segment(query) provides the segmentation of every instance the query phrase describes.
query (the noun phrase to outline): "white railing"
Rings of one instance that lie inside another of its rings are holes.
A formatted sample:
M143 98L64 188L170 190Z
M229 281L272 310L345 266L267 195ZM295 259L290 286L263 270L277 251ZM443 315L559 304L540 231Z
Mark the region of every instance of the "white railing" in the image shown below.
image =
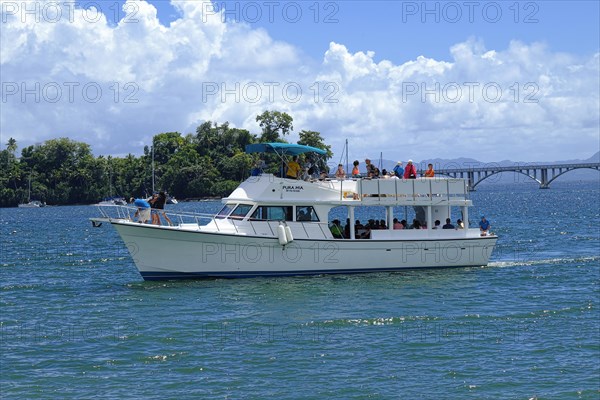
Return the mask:
M213 229L218 232L224 232L257 236L277 237L277 228L281 221L269 220L246 220L227 218L220 218L213 214L209 214L186 212L167 212L166 210L159 210L161 226L167 226L161 213L164 211L172 222L174 228L194 228L205 227L209 230ZM287 224L291 226L295 235L297 234L299 238L318 238L323 239L328 237L327 233L329 232L328 224L324 222L298 222L286 221ZM135 215L138 207L113 205L97 205L102 217L114 220L138 221Z
M353 199L371 203L412 203L425 200L435 203L444 203L453 200L461 201L468 200L468 192L467 181L462 179L417 178L419 179L358 179L356 188L357 192ZM347 200L349 196L345 196Z

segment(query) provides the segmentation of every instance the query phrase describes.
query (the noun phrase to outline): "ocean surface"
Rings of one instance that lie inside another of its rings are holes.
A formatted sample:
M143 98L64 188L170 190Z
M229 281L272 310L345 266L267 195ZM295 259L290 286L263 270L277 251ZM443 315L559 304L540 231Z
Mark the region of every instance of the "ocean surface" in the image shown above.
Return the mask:
M484 267L351 275L195 281L143 282L116 231L109 226L94 229L87 218L99 215L93 206L0 209L0 281L1 399L125 399L512 399L600 399L600 202L599 181L591 182L554 182L548 191L524 182L481 186L470 196L476 205L470 214L472 226L484 212L500 239L489 265ZM169 206L174 210L214 212L221 206L218 202L195 202Z

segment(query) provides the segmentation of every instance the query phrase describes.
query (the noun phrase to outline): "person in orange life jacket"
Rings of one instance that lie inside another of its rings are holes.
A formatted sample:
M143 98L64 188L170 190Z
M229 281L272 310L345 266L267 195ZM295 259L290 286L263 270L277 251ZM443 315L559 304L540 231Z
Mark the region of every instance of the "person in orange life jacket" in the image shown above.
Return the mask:
M433 178L435 174L433 167L432 163L428 164L428 168L425 172L424 176L428 178Z
M360 161L356 160L353 162L352 177L354 178L358 178L362 175L360 175L359 166L359 162Z

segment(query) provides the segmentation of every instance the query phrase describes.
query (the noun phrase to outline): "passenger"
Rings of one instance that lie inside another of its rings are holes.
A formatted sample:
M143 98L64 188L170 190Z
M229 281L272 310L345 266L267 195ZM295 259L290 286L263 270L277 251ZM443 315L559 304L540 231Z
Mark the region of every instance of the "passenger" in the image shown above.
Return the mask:
M384 179L388 179L389 178L388 173L389 172L385 169L382 169L381 173L381 177Z
M357 219L355 222L355 232L356 234L359 229L364 229L364 227L361 223L360 220Z
M433 170L433 166L430 162L428 165L428 169L425 172L424 176L427 178L433 178L435 175L434 168Z
M378 230L382 228L380 226L380 222L379 220L375 220L374 223L374 225L372 229Z
M398 178L401 179L404 177L404 170L402 161L398 161L396 166L394 167L393 171Z
M360 161L356 160L353 162L352 177L355 178L359 178L361 177L359 169L359 162Z
M403 226L397 218L394 218L393 221L393 229L396 230L401 230L405 228Z
M380 219L380 229L387 229L386 221L382 219L381 221Z
M255 164L251 172L251 176L257 176L261 175L266 168L266 164L264 160L261 158L259 158L255 163Z
M456 228L459 229L464 229L464 225L461 219L457 219L456 224L457 222L457 224Z
M482 216L480 221L479 224L481 235L482 236L487 236L491 227L490 223L486 220L485 216Z
M155 225L160 225L160 218L158 213L157 204L158 198L158 194L154 193L151 197L146 200L150 204L151 208L151 223Z
M338 167L336 171L335 176L338 179L344 179L346 178L346 174L342 164L338 164Z
M404 172L404 179L416 179L417 177L417 172L415 167L413 164L412 160L408 160L406 168Z
M343 233L342 229L340 225L340 220L336 219L332 221L332 225L330 226L330 230L334 238L338 239L342 239L343 237Z
M365 159L367 175L370 178L378 178L379 176L379 169L372 164L370 159L366 158L368 159Z
M328 178L328 176L327 172L323 171L321 171L319 175L319 180L324 180Z
M413 222L410 228L411 229L421 229L421 224L419 220L415 219L413 219Z
M407 225L408 225L406 220L404 219L402 220L400 221L402 222L400 222L403 227L402 229L408 229Z
M134 199L132 196L130 199L130 204L134 204L137 208L137 210L134 215L134 218L137 218L137 221L141 223L146 223L150 220L151 216L151 205L146 200L142 199Z
M434 227L431 229L440 229L441 222L439 221L441 220L436 220L434 223Z
M344 228L344 237L346 238L350 238L350 220L351 219L347 218L345 227Z
M300 166L297 161L298 160L298 156L293 156L292 161L288 162L287 167L286 178L293 179L298 179L302 170Z
M451 224L451 220L450 218L446 218L446 224L441 228L444 229L453 229L455 228L454 225Z
M169 226L173 225L171 220L169 218L164 210L165 205L167 201L167 197L165 192L161 191L160 193L159 191L158 197L154 204L155 205L157 222L158 225L161 225L160 217L158 214L160 213L167 222Z

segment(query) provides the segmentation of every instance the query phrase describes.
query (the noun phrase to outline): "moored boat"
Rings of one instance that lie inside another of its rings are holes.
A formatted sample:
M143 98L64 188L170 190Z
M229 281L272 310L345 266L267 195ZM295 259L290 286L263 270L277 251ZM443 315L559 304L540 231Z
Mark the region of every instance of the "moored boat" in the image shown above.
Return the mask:
M24 203L18 204L18 207L21 208L36 208L45 207L46 204L43 202L36 200L31 200L26 203Z
M394 271L403 269L478 266L486 265L497 240L494 234L481 236L480 230L468 227L470 201L466 180L453 178L385 179L343 179L299 180L277 177L271 174L261 174L247 179L227 197L222 200L224 204L219 214L168 213L171 220L176 222L171 226L144 224L135 221L135 207L100 207L102 217L93 219L96 223L107 221L113 225L125 243L142 277L147 280L168 279L269 276ZM382 207L385 211L387 229L361 231L354 223L356 209L369 206ZM247 152L275 152L283 158L308 152L324 154L322 150L307 146L277 143L247 146ZM411 207L427 229L393 229L394 212ZM328 222L331 211L340 206L345 208L349 222L347 237L333 234ZM433 229L435 220L445 221L454 211L465 223L464 229Z

